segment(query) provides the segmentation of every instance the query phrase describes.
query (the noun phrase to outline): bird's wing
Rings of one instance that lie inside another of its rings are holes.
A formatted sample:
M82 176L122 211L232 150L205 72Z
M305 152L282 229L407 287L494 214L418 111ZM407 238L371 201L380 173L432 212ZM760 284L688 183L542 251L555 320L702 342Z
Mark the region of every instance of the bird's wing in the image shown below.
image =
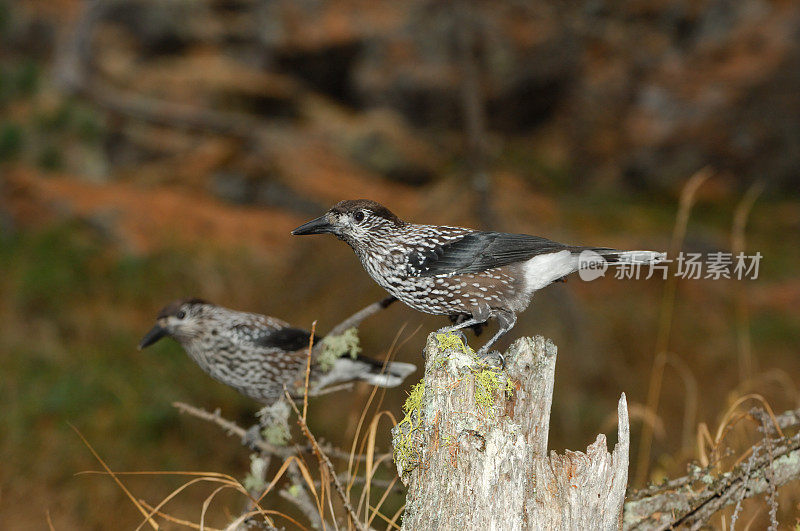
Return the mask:
M257 347L282 350L287 352L294 351L308 347L311 334L306 330L287 326L275 327L260 319L239 323L231 327L233 333L242 343L249 343ZM320 338L315 337L315 342Z
M527 260L538 255L561 251L572 247L543 238L529 235L494 232L475 231L449 242L424 250L414 252L408 257L409 276L433 276L443 274L454 274L475 273Z
M276 330L266 333L254 338L254 343L258 346L268 348L277 348L288 352L308 348L311 335L309 331L301 329L288 327ZM314 341L317 342L320 338L315 336Z

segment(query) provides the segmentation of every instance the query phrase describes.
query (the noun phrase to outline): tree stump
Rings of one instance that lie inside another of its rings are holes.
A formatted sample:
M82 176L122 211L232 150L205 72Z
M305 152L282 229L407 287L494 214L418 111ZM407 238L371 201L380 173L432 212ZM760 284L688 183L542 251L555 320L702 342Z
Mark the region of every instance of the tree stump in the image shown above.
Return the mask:
M426 362L424 379L413 389L405 407L406 416L393 431L394 456L400 477L408 490L402 529L620 529L627 479L629 451L629 428L626 399L623 393L618 404L618 442L611 454L607 453L605 436L600 434L585 452L546 453L557 348L553 343L541 337L518 339L506 353L506 369L501 369L479 360L457 335L449 334L430 334L425 348Z

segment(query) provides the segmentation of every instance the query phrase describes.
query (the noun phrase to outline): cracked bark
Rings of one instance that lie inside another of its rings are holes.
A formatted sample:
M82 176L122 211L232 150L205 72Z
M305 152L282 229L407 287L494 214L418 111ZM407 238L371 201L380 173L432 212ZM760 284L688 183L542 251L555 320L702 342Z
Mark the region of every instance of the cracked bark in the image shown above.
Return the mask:
M556 346L541 337L517 339L506 354L506 371L491 371L462 349L442 346L454 337L431 334L426 345L425 383L419 410L410 423L400 423L393 433L395 450L409 444L414 451L396 460L401 478L408 490L402 529L620 529L627 479L629 440L629 428L625 395L621 397L618 405L619 423L618 442L612 453L607 453L605 436L600 434L585 452L546 453L556 357ZM515 389L510 393L504 390L507 377ZM482 394L488 381L492 392Z

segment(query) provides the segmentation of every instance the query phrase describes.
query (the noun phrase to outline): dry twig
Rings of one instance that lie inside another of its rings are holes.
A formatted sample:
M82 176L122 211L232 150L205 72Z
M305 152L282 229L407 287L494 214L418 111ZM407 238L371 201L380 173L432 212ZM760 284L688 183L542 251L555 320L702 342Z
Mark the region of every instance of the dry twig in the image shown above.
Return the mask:
M315 454L320 463L326 468L337 492L354 526L360 531L367 531L367 528L359 520L346 494L331 462L327 455L325 454L308 427L298 408L292 400L286 388L284 392L292 408L298 416L298 423L304 436L308 439Z

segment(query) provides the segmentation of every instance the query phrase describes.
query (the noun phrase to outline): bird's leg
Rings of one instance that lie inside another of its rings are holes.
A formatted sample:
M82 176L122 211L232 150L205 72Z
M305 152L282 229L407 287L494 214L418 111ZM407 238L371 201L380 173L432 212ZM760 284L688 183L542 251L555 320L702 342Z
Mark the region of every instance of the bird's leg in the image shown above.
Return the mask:
M462 322L458 323L451 326L444 327L438 330L437 333L455 333L462 341L465 346L469 345L468 344L467 338L462 329L466 328L473 325L485 322L485 319L480 321L480 318L473 317Z
M504 335L513 328L517 319L513 311L506 310L498 310L494 315L496 318L500 327L497 333L475 353L480 357L486 357L489 353L489 348L495 343ZM502 364L504 365L503 355L498 353Z
M447 326L439 329L436 333L447 333L454 332L473 325L481 323L485 321L485 318L483 321L478 318L473 317L462 322L458 323L451 326Z
M461 330L477 324L482 324L486 322L491 315L491 311L488 305L475 308L468 314L463 314L458 316L454 325L442 328L437 331L437 333L449 333L456 332L465 346L468 346L466 335Z
M470 315L469 319L462 320L462 316L460 316L454 325L442 328L437 331L437 333L448 333L463 329L477 324L481 324L487 321L492 314L488 305L474 308L468 315Z

